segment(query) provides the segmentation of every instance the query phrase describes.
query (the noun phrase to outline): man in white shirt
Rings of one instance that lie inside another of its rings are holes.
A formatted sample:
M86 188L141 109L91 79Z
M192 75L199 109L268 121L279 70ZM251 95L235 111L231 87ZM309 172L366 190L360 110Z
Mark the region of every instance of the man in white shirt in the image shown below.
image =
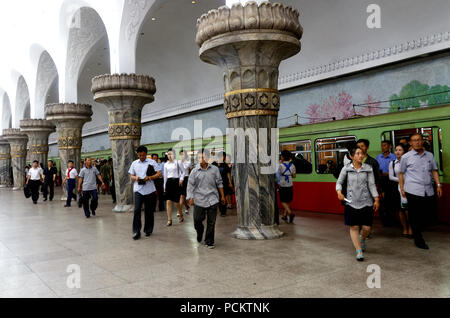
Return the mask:
M41 168L39 167L39 163L37 160L33 161L33 165L29 170L27 174L27 179L26 183L30 188L31 190L33 203L36 204L39 198L39 188L43 179L43 172Z
M157 163L153 160L147 158L148 151L146 147L142 146L137 148L137 152L139 159L133 162L129 170L130 178L134 183L133 188L135 197L135 204L133 224L133 239L138 240L141 235L142 224L141 219L141 214L142 204L145 204L145 220L144 231L147 238L152 234L154 226L154 213L156 206L156 187L153 181L161 177L161 170Z
M70 207L72 198L76 201L77 201L77 196L73 192L76 187L76 181L78 177L78 173L76 169L74 167L74 163L71 159L68 162L68 167L66 170L65 174L65 178L63 182L63 186L67 180L67 198L66 205L63 207Z

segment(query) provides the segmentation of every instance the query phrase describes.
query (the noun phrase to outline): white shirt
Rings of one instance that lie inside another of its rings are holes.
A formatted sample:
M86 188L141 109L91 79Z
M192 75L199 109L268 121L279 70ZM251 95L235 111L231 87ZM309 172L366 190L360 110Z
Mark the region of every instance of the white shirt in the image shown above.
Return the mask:
M29 179L32 180L41 180L41 176L43 176L43 172L41 168L40 167L36 168L32 168L34 167L30 168L27 175L32 177Z
M182 163L177 160L172 161L174 162L167 161L164 165L164 189L165 191L167 180L167 179L171 178L180 179L182 182L184 179L184 168Z
M401 171L400 172L401 166L401 161L397 159L395 161L391 161L389 165L389 176L390 180L395 182L398 183L399 181L398 176ZM405 204L407 203L407 199L402 196L401 193L400 185L398 185L398 190L400 194L401 202L401 203ZM395 165L395 167L392 166Z
M189 176L190 173L191 163L190 161L186 160L184 162L180 160L180 165L181 163L180 167L181 169L181 165L183 167L184 171L184 176Z
M153 166L156 172L162 171L156 161L147 158L144 162L139 159L133 162L130 168L128 173L142 179L146 178L147 174L148 166L151 165ZM156 188L153 180L149 180L145 185L139 185L137 181L134 182L133 189L134 192L138 192L142 195L148 195L156 191Z
M74 167L70 172L70 179L75 179L78 175L78 173L76 169ZM67 177L69 172L69 169L66 169L65 177Z

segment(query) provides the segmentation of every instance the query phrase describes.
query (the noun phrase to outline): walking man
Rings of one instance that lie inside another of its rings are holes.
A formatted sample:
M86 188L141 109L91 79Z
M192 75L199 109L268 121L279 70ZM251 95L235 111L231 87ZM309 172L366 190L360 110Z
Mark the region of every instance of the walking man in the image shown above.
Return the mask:
M155 186L157 191L158 199L158 209L161 213L161 211L165 211L164 188L164 180L162 175L159 178L154 180ZM152 158L157 164L162 174L163 171L163 164L158 162L159 158L158 154L152 154Z
M43 190L44 202L47 201L48 195L50 192L49 200L52 201L54 197L54 187L57 173L57 169L53 166L53 161L49 159L48 164L48 165L44 170L43 175L44 173L44 181Z
M83 196L83 205L84 211L86 218L90 218L91 212L94 217L96 214L96 210L98 206L97 176L101 182L102 187L106 186L105 185L101 175L97 168L92 166L91 158L86 158L85 163L85 167L81 170L79 175L78 190L79 194ZM89 201L91 198L91 203L89 207Z
M209 154L203 149L198 155L198 163L190 174L187 189L187 196L190 206L194 206L194 225L197 232L197 240L200 244L203 239L204 227L203 222L207 217L207 225L205 239L206 246L212 250L215 246L214 237L217 212L219 202L224 205L226 204L225 194L223 188L223 182L218 168L212 164L208 164ZM219 198L220 191L220 200Z
M425 216L429 213L433 206L434 191L433 186L433 179L437 186L437 194L440 199L443 194L442 186L440 182L438 171L438 167L434 158L433 154L425 150L423 146L424 143L423 136L419 133L411 135L410 142L413 149L404 155L401 160L399 178L399 185L402 196L408 200L408 214L409 220L413 233L415 244L418 248L425 249L429 249L422 236L422 232Z
M65 178L63 182L63 186L67 180L67 198L66 205L63 207L70 207L72 198L76 201L77 201L77 195L73 193L73 192L76 187L76 181L78 177L78 173L76 169L74 167L74 163L71 159L68 162L68 167L66 170L65 174Z
M144 146L140 146L137 150L138 157L139 159L133 162L129 170L130 178L134 183L133 187L134 193L135 205L133 223L133 239L136 240L140 239L142 226L141 215L143 203L145 207L145 220L144 231L147 238L152 234L154 226L154 213L156 206L156 189L154 181L161 177L161 171L156 161L147 158L148 149Z
M29 185L29 186L31 190L33 203L36 204L39 198L39 188L43 179L43 174L42 170L39 166L39 161L35 160L32 167L28 170L26 184Z

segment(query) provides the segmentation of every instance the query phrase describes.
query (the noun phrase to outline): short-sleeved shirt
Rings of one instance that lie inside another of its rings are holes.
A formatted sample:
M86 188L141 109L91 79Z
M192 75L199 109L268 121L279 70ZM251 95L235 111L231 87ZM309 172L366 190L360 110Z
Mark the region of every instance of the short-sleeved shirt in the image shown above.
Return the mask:
M293 185L292 177L295 173L296 175L296 170L295 165L291 162L284 162L280 164L278 171L279 171L280 179L280 187L292 187Z
M384 154L379 154L376 158L377 161L379 165L379 170L383 173L389 173L389 165L392 161L396 160L396 156L392 153L388 153L390 154L386 157L385 158Z
M43 175L42 169L40 167L36 168L32 168L34 167L30 168L27 174L29 177L30 175L30 180L34 180L35 181L40 180L42 175Z
M143 161L139 160L134 161L131 166L128 173L142 179L146 178L147 174L148 166L152 165L157 173L162 170L155 160L147 159ZM145 185L139 185L137 181L135 181L133 187L133 191L141 194L142 195L148 195L156 191L156 188L153 180L149 180Z
M97 190L97 177L100 173L96 167L91 167L89 170L86 166L85 168L81 169L79 176L79 177L83 179L83 191L90 191Z
M400 170L404 175L404 191L417 196L434 196L434 191L432 181L432 170L438 170L436 162L432 153L425 151L421 154L414 150L412 150L402 156L400 163Z
M75 179L78 175L77 171L74 167L71 171L70 169L70 179ZM69 173L69 169L66 169L65 177L66 175L67 177Z
M53 176L57 174L57 169L55 167L51 167L51 168L46 167L43 173L45 177L45 180L49 182L53 181Z

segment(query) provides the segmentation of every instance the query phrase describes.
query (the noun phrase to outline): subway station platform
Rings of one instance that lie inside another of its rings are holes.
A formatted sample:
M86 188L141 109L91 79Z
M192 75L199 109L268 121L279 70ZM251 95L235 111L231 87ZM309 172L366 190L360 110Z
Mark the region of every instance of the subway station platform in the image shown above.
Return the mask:
M110 197L101 195L97 216L87 220L77 206L65 209L62 201L42 202L42 196L37 206L23 197L23 193L4 189L0 193L0 297L81 297L85 298L110 297L148 297L152 298L171 297L191 298L200 297L300 298L309 297L450 297L450 228L438 226L424 233L431 250L426 251L415 248L412 241L401 237L397 228L384 228L379 224L375 224L373 237L369 241L364 263L357 262L347 229L341 216L323 214L301 213L295 220L295 225L282 224L280 228L286 235L281 239L270 241L243 241L230 238L237 222L235 213L224 218L218 217L216 229L216 249L210 250L197 244L191 213L182 225L175 221L173 227L166 228L166 213L155 212L155 233L150 237L134 242L131 236L132 214L114 214ZM381 288L369 288L367 283L369 264L379 265L381 270ZM68 289L67 281L70 275L67 270L71 264L80 267L81 288Z

